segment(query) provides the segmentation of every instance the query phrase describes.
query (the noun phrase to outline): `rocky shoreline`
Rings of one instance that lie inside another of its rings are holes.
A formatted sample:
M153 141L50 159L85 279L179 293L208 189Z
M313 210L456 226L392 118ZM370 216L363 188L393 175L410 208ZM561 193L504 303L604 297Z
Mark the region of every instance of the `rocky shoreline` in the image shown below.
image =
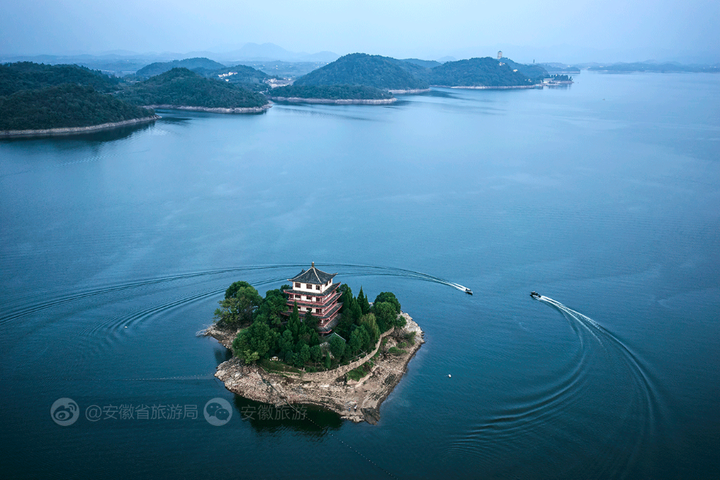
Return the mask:
M403 313L407 324L401 329L392 329L382 334L374 350L356 361L329 371L307 373L279 372L269 372L256 365L245 365L236 357L220 364L215 374L231 392L249 399L278 406L291 404L315 405L337 412L342 418L357 422L366 421L374 425L380 418L379 407L400 381L406 370L409 362L424 342L423 332L407 313ZM221 330L212 325L202 334L212 336L228 349L237 332ZM366 376L356 381L347 378L346 373L370 360L375 364ZM409 342L406 337L415 331L412 344L402 349L405 353L397 355L388 351L402 341Z
M260 107L249 107L227 108L223 108L219 107L215 108L195 106L171 105L166 104L160 105L150 105L144 106L144 108L163 109L185 110L192 111L197 111L213 113L234 114L262 113L273 106L269 103Z
M532 85L506 86L445 86L442 88L465 89L523 89L538 88L542 88L542 84L534 84Z
M162 118L155 114L154 116L109 123L84 127L72 127L45 129L23 130L10 130L0 131L0 138L29 137L47 136L68 135L91 133L98 131L133 125L152 122Z
M429 88L425 89L411 89L401 90L403 89L397 90L390 90L388 91L392 94L416 94L429 92L432 90Z
M290 97L269 97L273 101L279 102L300 103L323 104L350 105L354 104L361 105L379 105L390 104L396 102L397 98L383 99L332 99L312 98Z

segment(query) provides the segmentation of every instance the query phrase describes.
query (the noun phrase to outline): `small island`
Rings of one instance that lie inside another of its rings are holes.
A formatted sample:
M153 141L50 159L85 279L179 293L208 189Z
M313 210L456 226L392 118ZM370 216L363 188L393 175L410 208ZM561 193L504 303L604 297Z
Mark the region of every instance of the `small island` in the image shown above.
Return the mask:
M349 286L332 281L335 276L317 269L313 263L310 269L302 271L279 289L267 291L264 300L253 286L242 281L231 284L215 313L215 322L202 333L211 336L233 352L233 358L219 365L215 376L224 382L227 389L236 394L252 400L276 405L295 404L316 405L336 412L344 418L357 422L366 421L373 424L380 420L379 407L400 381L408 363L423 343L423 332L408 314L404 313L395 295L389 292L379 293L371 305L361 288L356 298Z

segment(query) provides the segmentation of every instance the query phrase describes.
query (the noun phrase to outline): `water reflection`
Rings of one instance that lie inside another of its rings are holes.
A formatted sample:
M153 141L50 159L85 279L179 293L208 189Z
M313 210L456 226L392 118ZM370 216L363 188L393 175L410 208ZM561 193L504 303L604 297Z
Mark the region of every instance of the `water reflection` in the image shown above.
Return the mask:
M289 430L297 432L309 437L321 438L331 431L339 430L342 424L342 420L338 414L312 405L291 405L286 404L277 406L254 401L235 395L234 404L240 419L248 423L259 433L275 433Z

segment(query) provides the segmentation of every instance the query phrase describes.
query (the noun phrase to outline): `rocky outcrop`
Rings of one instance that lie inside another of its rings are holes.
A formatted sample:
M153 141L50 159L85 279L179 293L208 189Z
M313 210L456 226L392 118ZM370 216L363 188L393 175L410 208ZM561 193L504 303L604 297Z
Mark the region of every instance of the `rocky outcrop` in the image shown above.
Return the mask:
M165 104L161 105L148 105L143 108L164 109L171 109L180 110L197 111L214 113L233 114L261 113L272 107L269 102L268 104L258 107L218 108L194 106L172 105Z
M84 127L74 127L46 129L24 130L10 130L0 131L0 137L8 138L13 137L32 137L45 136L68 135L82 134L121 127L145 123L152 122L161 118L159 115L153 116L97 125Z

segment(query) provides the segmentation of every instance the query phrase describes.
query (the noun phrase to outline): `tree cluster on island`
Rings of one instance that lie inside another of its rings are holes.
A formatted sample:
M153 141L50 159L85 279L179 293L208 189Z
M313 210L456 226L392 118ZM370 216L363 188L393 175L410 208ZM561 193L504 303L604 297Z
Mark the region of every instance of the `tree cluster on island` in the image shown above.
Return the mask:
M360 53L355 53L344 56L325 66L311 72L301 77L294 82L296 86L319 85L362 85L387 90L399 90L426 89L430 86L424 81L414 76L406 69L398 65L398 60L377 55L371 55Z
M223 81L204 77L186 68L174 68L161 74L151 77L147 80L130 85L117 93L117 97L134 105L158 105L191 106L210 108L247 108L260 107L268 103L267 99L262 95Z
M140 108L147 105L193 106L208 108L252 108L267 105L267 99L262 95L242 87L244 83L236 84L215 78L207 78L186 69L173 69L141 82L127 81L75 65L47 65L27 62L0 65L0 130L41 130L58 128L85 127L151 117L155 114L152 109ZM241 81L260 81L269 76L250 67L241 67L238 71L242 73Z
M102 73L102 72L75 65L48 65L29 62L19 62L0 65L0 96L7 96L23 90L33 90L65 84L92 86L97 92L109 93L119 89L120 79Z
M348 86L352 85L373 87L382 90L418 90L427 89L430 85L457 87L514 87L536 85L549 75L541 65L524 65L505 58L499 60L488 57L442 63L415 59L400 60L384 56L355 53L340 58L329 64L298 78L294 83L294 87L321 86ZM339 97L330 96L330 90L316 92L329 95L312 97L334 99ZM270 95L281 96L273 90Z
M405 319L401 315L401 306L395 295L389 292L380 293L371 306L361 287L359 295L354 297L350 287L344 284L340 286L342 307L340 321L324 347L325 341L318 333L318 318L307 312L301 317L296 304L289 316L282 315L287 309L287 296L283 291L291 287L284 284L281 289L269 290L264 299L247 281L234 282L226 291L224 299L219 302L220 306L215 312L216 324L222 328L242 328L232 343L233 353L247 364L257 363L277 369L282 367L273 364L283 364L291 368L303 368L307 371L328 370L347 363L366 352L370 352L377 343L380 335L393 327L405 326ZM272 357L278 357L281 362L267 362Z
M266 73L246 65L227 66L204 57L200 57L166 62L155 62L140 69L132 76L128 77L128 80L146 80L154 76L160 75L175 68L185 68L194 72L199 75L210 79L221 80L227 83L235 84L249 90L261 92L269 88L265 81L273 77Z
M292 85L272 89L268 94L271 99L290 98L324 99L337 100L335 99L362 100L390 99L395 97L387 91L368 86L360 85Z
M153 110L131 105L109 95L98 92L90 86L67 84L31 90L22 90L6 97L0 97L0 130L31 130L57 128L85 127L154 116Z

